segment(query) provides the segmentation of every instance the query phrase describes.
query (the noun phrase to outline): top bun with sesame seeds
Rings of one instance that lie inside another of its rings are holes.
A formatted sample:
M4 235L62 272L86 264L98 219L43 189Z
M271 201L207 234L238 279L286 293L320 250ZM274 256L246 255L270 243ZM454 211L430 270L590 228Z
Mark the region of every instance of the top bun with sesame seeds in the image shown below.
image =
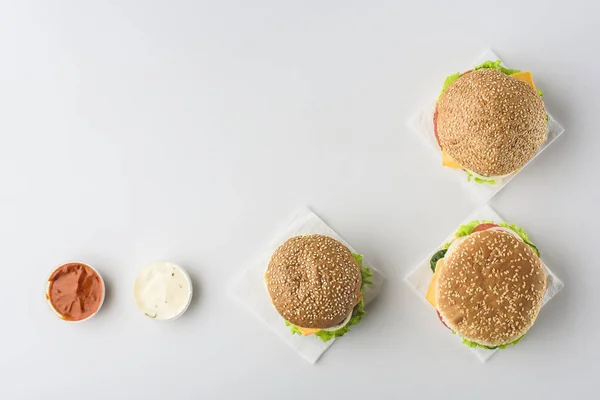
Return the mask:
M278 248L272 256L265 274L265 280L270 297L279 314L286 320L298 327L326 329L339 325L351 314L354 308L360 301L362 280L360 267L349 249L333 238L321 235L306 235L291 238Z
M538 151L546 136L546 113L543 102L534 88L522 81L495 69L480 69L465 73L445 90L437 104L436 128L440 146L451 157L465 169L487 177L508 175L523 167Z
M508 344L520 338L530 329L538 315L546 288L546 274L540 259L526 243L507 232L496 230L487 230L473 233L451 246L442 264L436 288L436 299L440 315L444 323L457 334L468 340L484 346L494 347Z

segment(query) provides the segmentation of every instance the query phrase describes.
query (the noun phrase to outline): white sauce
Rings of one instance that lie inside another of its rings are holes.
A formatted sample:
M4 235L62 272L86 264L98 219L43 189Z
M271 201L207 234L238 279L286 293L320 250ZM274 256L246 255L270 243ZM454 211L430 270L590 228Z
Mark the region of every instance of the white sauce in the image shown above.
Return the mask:
M140 271L134 285L134 298L139 309L146 315L151 318L159 320L170 320L178 317L185 312L192 298L192 283L188 274L179 266L175 264L167 262L156 262L149 265Z

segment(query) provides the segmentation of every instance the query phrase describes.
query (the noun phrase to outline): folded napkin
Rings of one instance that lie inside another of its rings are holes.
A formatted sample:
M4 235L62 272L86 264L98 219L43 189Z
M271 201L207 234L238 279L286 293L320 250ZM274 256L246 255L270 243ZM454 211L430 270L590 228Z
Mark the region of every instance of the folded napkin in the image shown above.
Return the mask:
M353 252L358 253L323 221L316 215L308 209L303 209L296 216L288 228L278 234L272 243L258 259L241 276L232 286L232 291L240 301L254 312L256 316L265 322L269 328L305 359L311 363L315 363L332 344L336 339L324 342L314 335L306 336L293 335L283 319L272 304L264 282L264 274L273 252L289 238L304 234L322 234L333 238L341 242ZM363 257L363 266L370 268L373 274L373 285L366 285L363 293L365 305L372 301L378 294L385 279L383 275L368 263L368 257ZM368 323L368 315L365 315L361 323Z
M498 181L494 185L480 184L473 181L469 182L467 174L462 170L443 167L441 164L441 152L434 133L433 120L433 116L435 109L435 103L439 92L431 94L431 102L421 110L408 121L408 126L413 130L427 143L439 160L440 167L449 175L458 180L470 190L476 199L482 204L488 201L507 184L518 172L510 175ZM548 113L547 138L537 153L532 159L536 157L557 138L564 132L564 128ZM495 61L500 59L493 51L488 49L475 62L463 69L463 71L455 71L449 70L447 75L457 72L464 72L488 60ZM445 77L439 77L439 85L440 91Z
M425 298L429 285L433 275L430 266L430 260L434 253L442 247L443 242L439 247L433 250L430 255L411 272L405 277L405 281L433 312L432 317L437 319L437 315L435 314L435 310ZM564 286L563 282L552 273L545 264L543 264L547 275L547 288L543 300L543 305L545 304L561 290ZM505 222L492 208L487 205L476 211L464 221L466 223L475 220L490 220L498 223ZM485 362L499 350L497 349L491 350L480 348L470 348L461 343L463 339L456 335L458 345L470 350L478 357L481 362ZM453 231L444 243L448 242L455 239ZM440 322L440 329L446 329L441 324Z

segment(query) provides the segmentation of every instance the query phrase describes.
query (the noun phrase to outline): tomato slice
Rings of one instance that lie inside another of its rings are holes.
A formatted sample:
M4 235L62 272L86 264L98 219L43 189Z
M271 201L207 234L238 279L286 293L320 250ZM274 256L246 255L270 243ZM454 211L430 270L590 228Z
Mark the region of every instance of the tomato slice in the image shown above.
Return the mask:
M437 127L437 121L438 111L437 102L435 108L433 119L434 134L439 147L442 149L439 139Z
M443 320L439 312L439 311L436 310L436 314L437 313L439 319L445 327L451 330L446 324Z
M491 223L484 223L486 224L481 224L476 227L475 228L472 232L473 233L481 231L484 231L494 227L499 227L499 225Z

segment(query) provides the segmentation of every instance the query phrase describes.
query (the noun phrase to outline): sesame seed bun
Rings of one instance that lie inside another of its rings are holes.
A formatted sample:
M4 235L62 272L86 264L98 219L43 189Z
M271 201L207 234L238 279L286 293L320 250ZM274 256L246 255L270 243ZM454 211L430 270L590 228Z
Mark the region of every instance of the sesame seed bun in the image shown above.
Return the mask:
M546 112L541 98L535 90L528 84L494 69L481 69L466 73L449 86L438 101L436 123L438 139L442 149L464 168L486 177L507 175L521 168L536 154L546 135Z
M294 325L305 328L316 328L325 329L333 327L343 322L359 302L362 279L360 267L349 249L333 238L321 235L308 235L294 237L288 240L274 252L265 274L265 280L270 297L275 307L282 317Z
M455 332L464 338L482 345L497 346L510 343L524 335L533 324L542 305L542 299L546 289L546 274L540 259L527 244L507 232L495 230L487 230L473 233L457 244L449 256L445 259L437 282L436 297L439 312L444 322Z

